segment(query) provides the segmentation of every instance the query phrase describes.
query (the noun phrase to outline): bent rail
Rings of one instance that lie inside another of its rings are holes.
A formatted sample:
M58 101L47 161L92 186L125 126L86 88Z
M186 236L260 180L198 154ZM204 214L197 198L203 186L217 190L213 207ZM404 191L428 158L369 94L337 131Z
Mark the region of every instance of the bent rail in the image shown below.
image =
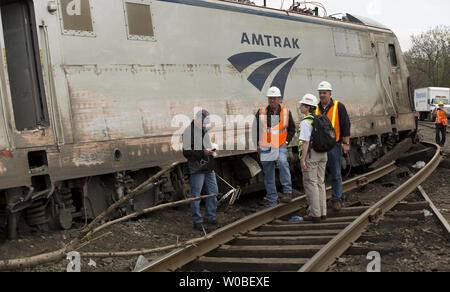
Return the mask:
M299 270L301 272L321 272L326 271L329 266L350 247L352 243L358 239L369 224L376 220L390 210L402 200L411 193L423 182L428 178L439 165L442 159L439 146L431 143L423 143L435 148L436 152L432 160L419 172L393 192L370 208L326 245Z

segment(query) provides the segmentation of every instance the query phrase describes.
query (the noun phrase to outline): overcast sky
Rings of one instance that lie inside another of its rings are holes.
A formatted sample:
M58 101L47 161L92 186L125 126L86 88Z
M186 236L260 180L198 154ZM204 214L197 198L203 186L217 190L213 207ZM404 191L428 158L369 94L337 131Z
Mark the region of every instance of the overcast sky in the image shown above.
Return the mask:
M368 17L373 19L392 29L399 39L403 51L408 50L411 46L410 36L413 34L419 34L438 25L446 25L450 26L450 0L316 0L324 5L329 15L342 12ZM280 9L283 1L284 2L283 9L288 9L292 4L293 0L267 0L267 6ZM264 0L252 0L258 5L262 5Z

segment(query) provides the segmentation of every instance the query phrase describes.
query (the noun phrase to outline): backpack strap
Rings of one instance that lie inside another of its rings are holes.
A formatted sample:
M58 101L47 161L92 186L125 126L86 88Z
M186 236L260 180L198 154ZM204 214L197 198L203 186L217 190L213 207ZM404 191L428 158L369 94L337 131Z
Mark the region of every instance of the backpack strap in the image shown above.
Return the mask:
M312 126L313 121L314 123L315 117L317 115L311 114L309 114L309 115L303 118L303 120L307 120Z
M316 116L317 115L311 114L308 115L301 120L303 121L307 121L312 127ZM303 141L299 141L299 160L303 156L301 148L303 143L301 142ZM308 154L310 159L311 157L312 141L310 141L310 145L309 146L307 156Z

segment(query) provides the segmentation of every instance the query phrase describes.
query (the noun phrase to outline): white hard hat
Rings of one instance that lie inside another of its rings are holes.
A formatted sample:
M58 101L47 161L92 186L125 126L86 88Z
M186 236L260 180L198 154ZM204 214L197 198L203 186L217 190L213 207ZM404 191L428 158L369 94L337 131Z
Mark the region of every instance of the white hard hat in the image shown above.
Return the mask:
M312 94L306 94L299 103L302 104L309 105L315 107L317 107L319 103L317 97Z
M267 95L267 97L280 97L282 96L281 93L280 89L276 87L272 87L268 90Z
M318 89L316 90L321 91L332 91L333 89L332 90L332 85L328 82L326 81L324 81L320 83Z

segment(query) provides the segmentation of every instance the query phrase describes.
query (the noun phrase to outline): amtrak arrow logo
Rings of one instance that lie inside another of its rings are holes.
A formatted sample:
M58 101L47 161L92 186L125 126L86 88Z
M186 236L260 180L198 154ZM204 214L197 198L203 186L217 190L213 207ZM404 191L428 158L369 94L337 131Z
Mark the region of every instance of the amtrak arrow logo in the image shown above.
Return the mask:
M288 77L294 64L302 54L300 54L293 58L279 58L269 53L261 52L247 52L234 55L227 60L241 73L251 65L263 60L274 59L269 61L262 65L252 72L247 80L261 92L270 74L278 67L285 62L287 62L279 71L272 82L271 87L274 86L278 87L283 95Z

